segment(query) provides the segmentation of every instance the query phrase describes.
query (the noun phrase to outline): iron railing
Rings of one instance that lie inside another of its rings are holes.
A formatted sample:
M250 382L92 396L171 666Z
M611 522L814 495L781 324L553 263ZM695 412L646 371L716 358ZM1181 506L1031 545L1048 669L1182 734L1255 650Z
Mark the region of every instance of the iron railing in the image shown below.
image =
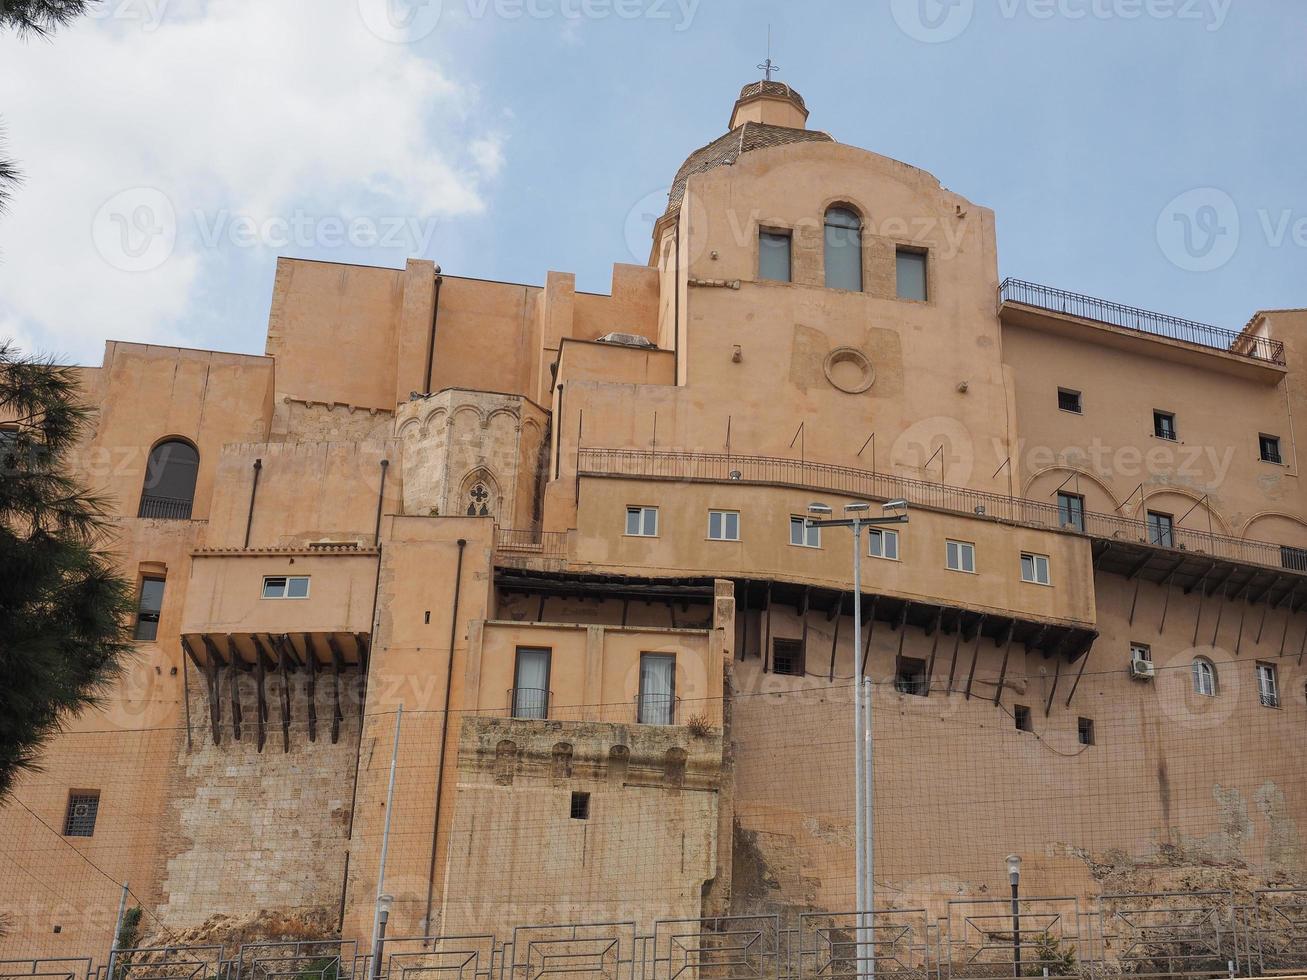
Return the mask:
M1056 503L998 494L837 465L771 457L656 451L581 448L579 455L580 474L708 482L736 482L837 492L872 500L905 499L916 506L959 513L974 514L1020 524L1065 529L1095 538L1154 543L1156 536L1147 522L1117 515L1085 511L1080 522L1063 523ZM1274 544L1175 526L1172 530L1168 547L1242 562L1307 571L1307 553Z
M191 520L193 500L189 498L174 498L147 494L142 496L139 507L138 518L166 519L171 520Z
M643 693L634 697L636 724L646 725L667 726L675 725L680 714L680 699L671 695Z
M796 915L764 914L657 920L643 925L632 921L509 925L500 933L384 938L378 958L352 941L331 938L243 945L231 951L215 945L113 950L112 969L85 959L0 961L0 978L187 980L365 980L374 976L394 980L552 980L557 977L596 980L835 980L873 974L886 980L997 980L1005 977L1100 978L1112 976L1191 978L1280 975L1307 972L1307 888L1261 889L1238 896L1229 890L1112 894L1093 897L1020 897L1015 914L1009 898L947 900L937 918L924 908L880 909L872 913L811 911Z
M495 546L497 552L519 554L525 557L535 557L551 559L566 559L567 532L547 532L536 529L513 529L496 527Z
M548 720L550 704L553 696L551 691L541 689L516 687L508 690L508 701L509 717L526 720Z
M1286 364L1284 342L1133 307L1110 301L1008 277L1000 286L1000 304L1009 302L1040 308L1145 334L1182 341L1259 361L1280 365Z

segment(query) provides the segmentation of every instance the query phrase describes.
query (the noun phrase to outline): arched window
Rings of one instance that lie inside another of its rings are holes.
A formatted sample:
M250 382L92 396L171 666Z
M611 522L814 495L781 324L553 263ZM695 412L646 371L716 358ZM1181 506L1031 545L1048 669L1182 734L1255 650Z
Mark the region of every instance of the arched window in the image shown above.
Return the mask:
M467 502L466 515L471 516L490 516L491 493L484 482L477 482L467 491Z
M1201 696L1214 697L1217 691L1217 682L1215 668L1211 661L1203 657L1196 657L1192 663L1193 682L1195 692Z
M860 292L863 288L862 267L861 219L857 213L845 207L836 206L829 209L825 218L825 267L827 287Z
M199 459L198 452L192 444L180 439L168 439L155 446L149 456L138 515L143 518L188 520L191 516Z

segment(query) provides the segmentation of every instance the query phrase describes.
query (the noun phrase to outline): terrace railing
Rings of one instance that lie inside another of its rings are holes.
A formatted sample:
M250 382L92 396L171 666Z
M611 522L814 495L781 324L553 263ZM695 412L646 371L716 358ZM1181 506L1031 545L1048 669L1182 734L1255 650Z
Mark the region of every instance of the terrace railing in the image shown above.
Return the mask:
M1132 307L1110 301L1008 277L1000 286L1000 303L1018 303L1150 335L1182 341L1263 362L1279 365L1285 365L1285 350L1283 342L1264 337L1257 337L1225 328Z

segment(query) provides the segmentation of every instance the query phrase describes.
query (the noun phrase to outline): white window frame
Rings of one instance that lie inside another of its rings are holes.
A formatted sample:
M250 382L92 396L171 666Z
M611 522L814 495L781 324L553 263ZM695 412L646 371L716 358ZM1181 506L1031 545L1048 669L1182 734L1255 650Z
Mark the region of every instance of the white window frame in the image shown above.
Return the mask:
M724 542L737 542L741 540L740 523L740 512L735 510L710 509L708 513L708 525L707 534L708 540ZM730 516L735 518L735 535L730 537L727 533ZM714 517L720 517L720 534L713 535L713 525Z
M305 575L265 575L262 580L261 595L262 599L281 601L295 601L309 599L311 590L311 576ZM303 596L290 595L290 584L293 580L298 581L302 580L305 584L305 591ZM268 595L268 582L276 580L281 580L283 584L281 595Z
M868 552L870 557L890 561L900 561L900 550L899 531L888 528L870 528L868 534ZM879 541L879 551L876 549Z
M1199 695L1205 697L1217 697L1218 684L1215 666L1212 662L1202 657L1197 657L1192 661L1191 668L1194 692Z
M946 569L967 574L976 574L976 551L974 543L953 539L946 539ZM963 555L970 553L970 568L963 567L967 564L963 559ZM958 562L954 564L953 557L955 549L957 554Z
M821 528L810 525L806 517L791 515L790 522L790 532L789 541L791 546L813 549L821 549ZM795 522L801 522L801 541L795 541Z
M1050 566L1049 556L1031 552L1022 552L1020 557L1022 582L1046 586L1051 585ZM1027 561L1029 560L1032 578L1027 576Z
M1147 662L1152 663L1152 653L1150 645L1133 642L1130 645L1132 663L1137 658Z
M626 510L625 536L649 538L655 538L659 536L659 508L655 506L639 505L627 505ZM631 531L631 517L638 514L636 531ZM652 516L652 530L649 529L649 520Z
M1281 705L1278 688L1278 677L1275 665L1266 663L1257 663L1256 668L1259 696L1262 706L1277 708Z

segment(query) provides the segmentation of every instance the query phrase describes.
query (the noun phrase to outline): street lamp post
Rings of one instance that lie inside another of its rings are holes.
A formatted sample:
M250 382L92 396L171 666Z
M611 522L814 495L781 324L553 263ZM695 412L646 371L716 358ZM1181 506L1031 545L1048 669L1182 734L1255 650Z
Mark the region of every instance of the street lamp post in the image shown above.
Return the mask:
M1014 977L1021 977L1022 959L1019 894L1019 886L1022 858L1016 854L1010 854L1006 859L1007 867L1011 889L1011 904L1013 939L1014 955Z
M855 880L857 932L857 972L860 977L875 978L874 935L874 857L872 733L872 700L869 681L863 678L858 653L862 633L861 574L861 536L863 527L908 523L907 514L897 514L876 518L863 516L871 509L868 503L856 502L845 506L846 519L833 519L833 509L822 503L811 503L806 525L810 527L851 527L853 548L854 636L853 660L855 683L854 689L855 763ZM892 500L883 505L883 511L907 509L907 500Z
M373 955L373 963L372 976L375 980L382 975L382 967L384 942L390 908L394 900L393 896L387 893L379 895L376 900L377 912L377 935Z

